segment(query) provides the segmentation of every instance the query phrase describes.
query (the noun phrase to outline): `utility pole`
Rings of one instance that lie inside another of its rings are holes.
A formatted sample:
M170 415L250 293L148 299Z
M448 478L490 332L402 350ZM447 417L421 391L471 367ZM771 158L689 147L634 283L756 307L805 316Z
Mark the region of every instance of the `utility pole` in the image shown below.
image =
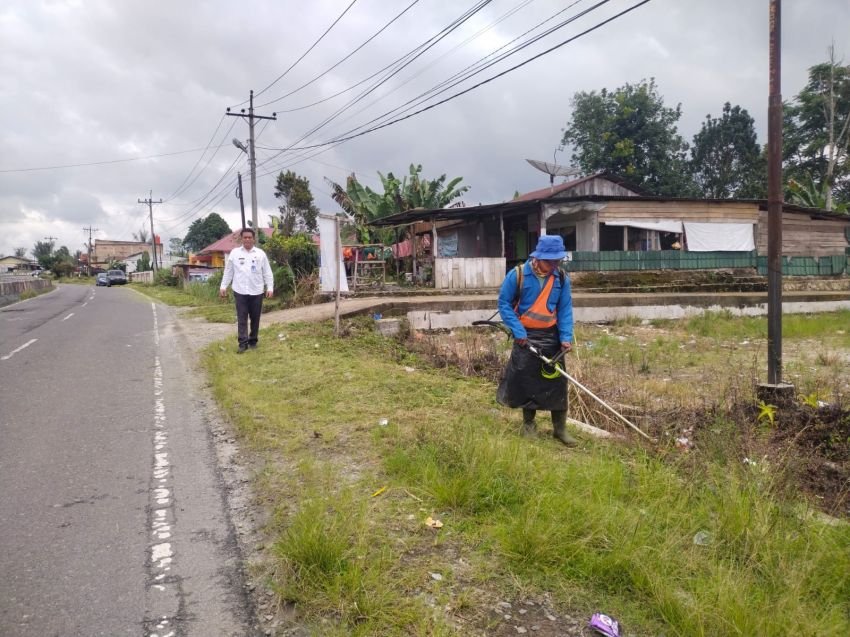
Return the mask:
M241 218L241 228L245 229L246 225L243 192L241 172L237 172L238 180L238 185L237 194L240 202Z
M152 200L152 189L150 192L149 198L143 200L139 198L138 203L149 205L149 211L151 231L152 261L153 271L158 270L157 261L157 254L154 230L152 207L153 204L159 204L163 203L162 199L155 201Z
M782 139L783 111L781 93L781 0L769 0L769 92L768 115L768 327L768 363L767 384L760 393L777 401L793 397L794 386L782 383L782 225L783 203L782 164Z
M269 116L262 116L254 114L253 99L254 95L251 89L249 99L249 106L247 116L249 127L249 147L248 151L250 168L251 190L252 218L252 223L256 233L258 226L257 203L256 187L256 166L255 143L255 120L261 119L268 120L276 120L276 112ZM245 118L245 109L241 109L239 113L231 113L230 108L226 108L226 115Z
M89 236L87 247L87 276L90 276L91 272L92 245L92 233L99 231L99 229L90 226L87 228L83 228L83 232L88 232Z

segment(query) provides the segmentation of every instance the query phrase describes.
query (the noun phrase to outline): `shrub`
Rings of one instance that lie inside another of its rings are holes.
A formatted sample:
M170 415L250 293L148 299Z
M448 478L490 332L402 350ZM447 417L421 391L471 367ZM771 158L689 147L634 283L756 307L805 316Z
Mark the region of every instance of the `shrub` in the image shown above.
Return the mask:
M289 266L295 276L299 277L311 274L318 266L319 258L317 246L313 242L311 237L305 234L298 234L290 236L276 234L266 240L264 248L267 252L271 260L281 266Z
M154 275L154 284L159 285L173 287L177 286L179 281L178 277L172 274L170 270L165 268L161 268L156 271Z
M274 280L275 297L280 297L289 296L294 291L295 285L295 276L292 269L289 265L278 265L272 262L272 269Z

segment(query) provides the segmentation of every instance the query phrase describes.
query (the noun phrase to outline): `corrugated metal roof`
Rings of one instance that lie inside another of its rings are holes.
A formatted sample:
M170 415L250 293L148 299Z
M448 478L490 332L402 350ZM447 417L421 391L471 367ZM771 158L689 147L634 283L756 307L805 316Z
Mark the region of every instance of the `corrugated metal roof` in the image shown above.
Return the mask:
M207 246L197 253L198 255L202 255L214 252L222 252L227 254L235 248L241 245L240 238L241 229L235 231L228 235ZM273 233L274 228L260 228L265 234L270 235Z

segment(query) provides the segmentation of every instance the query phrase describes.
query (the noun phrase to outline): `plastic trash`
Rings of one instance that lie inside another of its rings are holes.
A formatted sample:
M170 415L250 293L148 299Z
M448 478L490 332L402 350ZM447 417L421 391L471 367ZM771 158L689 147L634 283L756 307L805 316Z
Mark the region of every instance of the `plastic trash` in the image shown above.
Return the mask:
M616 620L602 613L595 613L592 616L588 626L597 633L609 637L620 637L619 624Z
M708 531L702 530L694 534L693 540L693 544L700 546L709 546L712 542L712 535Z
M381 418L379 421L378 425L384 427L388 425L388 419L386 418Z

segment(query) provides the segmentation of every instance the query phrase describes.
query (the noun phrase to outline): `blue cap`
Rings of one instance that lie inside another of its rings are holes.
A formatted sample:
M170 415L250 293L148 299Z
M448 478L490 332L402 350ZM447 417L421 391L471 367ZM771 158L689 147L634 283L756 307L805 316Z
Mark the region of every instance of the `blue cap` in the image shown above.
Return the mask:
M544 260L563 260L567 255L564 244L563 239L560 235L542 235L539 239L535 250L529 255L534 258Z

